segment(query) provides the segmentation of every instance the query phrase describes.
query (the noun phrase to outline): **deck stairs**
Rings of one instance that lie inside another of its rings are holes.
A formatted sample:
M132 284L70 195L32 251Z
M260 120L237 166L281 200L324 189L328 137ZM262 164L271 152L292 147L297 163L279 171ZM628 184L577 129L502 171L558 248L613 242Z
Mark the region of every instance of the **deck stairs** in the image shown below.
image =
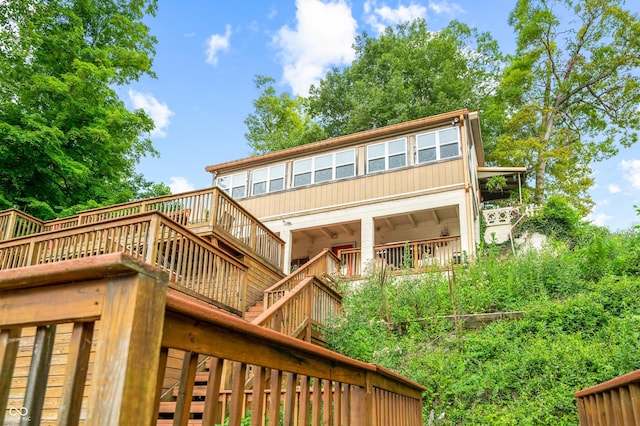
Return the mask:
M269 316L265 311L265 303L270 304L270 311L277 311L291 297L295 297L299 288L309 281L310 273L320 285L324 284L330 288L335 288L335 277L332 272L337 266L337 260L330 250L325 250L279 282L265 291L265 299L248 307L244 314L244 319L255 324L270 327L270 322L264 320ZM188 425L201 425L202 421L210 369L211 359L207 357L199 360L193 386L188 395L181 391L187 379L183 377L180 382L175 384L161 399L157 425L174 425L179 398L190 398ZM230 395L232 367L229 363L225 363L223 369L222 389L220 393L219 402L224 413ZM293 327L294 331L291 335L323 346L325 342L322 334L309 327L309 331L300 333L301 327ZM251 371L247 371L244 386L246 390L247 405L251 400L251 390L253 386L253 377ZM183 373L187 370L185 361ZM322 306L327 306L326 302L321 302ZM309 293L317 294L317 290ZM321 328L326 324L319 324Z

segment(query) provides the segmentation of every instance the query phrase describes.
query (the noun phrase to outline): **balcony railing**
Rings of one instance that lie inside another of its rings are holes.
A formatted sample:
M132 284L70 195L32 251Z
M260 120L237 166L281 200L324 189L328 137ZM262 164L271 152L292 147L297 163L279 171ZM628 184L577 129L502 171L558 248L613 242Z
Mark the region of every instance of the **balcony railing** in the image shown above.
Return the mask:
M640 425L640 369L578 392L574 394L577 401L580 425L585 426L610 425Z
M422 271L432 269L437 269L464 262L464 254L462 250L460 236L443 238L402 242L374 246L375 256L374 260L375 266L388 268L393 271L406 270ZM357 277L362 276L361 263L361 249L347 249L340 251L341 272L344 277Z
M74 216L43 222L15 210L0 212L0 235L4 240L40 232L64 229L80 225L96 223L116 218L120 218L152 211L159 211L176 222L191 229L196 233L220 231L259 255L281 271L283 266L284 242L217 187L171 195L163 196L84 211Z
M108 220L94 224L89 224L17 238L0 243L0 269L10 269L96 256L103 254L122 252L129 254L168 273L171 281L182 288L204 298L212 303L236 313L242 313L245 308L246 267L240 262L156 211Z
M249 418L252 425L285 423L290 425L327 424L374 426L417 426L422 424L422 386L375 365L363 363L282 334L257 326L167 287L167 275L120 253L0 272L0 296L4 303L0 315L0 384L0 424L24 423L37 424L44 422L73 425L129 424L148 425L157 422L169 350L183 351L184 358L173 423L188 424L196 380L197 362L200 355L212 357L206 388L202 395L202 424L224 423L235 426ZM224 364L234 366L229 387L222 382ZM253 372L252 389L245 389L247 369ZM220 394L231 392L228 405L219 404ZM26 331L34 328L36 338L23 340ZM65 361L64 365L48 362L54 354ZM13 379L23 372L26 377L19 381ZM58 338L64 328L67 334Z

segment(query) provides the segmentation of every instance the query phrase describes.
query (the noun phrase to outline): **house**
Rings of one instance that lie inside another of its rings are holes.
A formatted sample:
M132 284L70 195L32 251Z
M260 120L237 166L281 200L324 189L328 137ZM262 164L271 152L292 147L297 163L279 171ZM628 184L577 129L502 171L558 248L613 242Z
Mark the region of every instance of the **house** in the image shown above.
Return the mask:
M284 263L286 272L302 264L325 248L330 248L341 258L343 275L360 275L372 261L395 267L442 265L473 257L480 239L480 216L483 200L507 197L510 188L517 185L524 168L486 168L478 113L463 109L442 114L343 136L266 154L208 166L205 170L213 174L213 184L226 192L285 242ZM498 193L489 192L486 184L489 177L505 175L508 188Z

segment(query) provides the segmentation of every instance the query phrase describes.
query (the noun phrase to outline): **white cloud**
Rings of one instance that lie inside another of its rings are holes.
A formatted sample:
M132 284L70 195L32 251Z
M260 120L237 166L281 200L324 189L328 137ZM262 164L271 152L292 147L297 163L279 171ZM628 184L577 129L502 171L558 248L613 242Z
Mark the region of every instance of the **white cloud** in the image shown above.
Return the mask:
M617 194L621 192L622 192L622 188L619 185L615 184L610 184L609 186L608 184L608 189L611 194Z
M464 13L465 13L464 9L456 3L450 3L445 0L440 1L430 1L428 5L429 9L436 14L446 14L452 16L458 15Z
M586 220L592 223L597 226L601 226L603 227L607 225L613 218L612 216L604 214L605 213L600 213L596 214L592 213L586 217Z
M217 34L211 35L207 41L207 49L206 51L207 55L206 62L214 66L217 66L219 52L225 52L229 50L229 43L231 35L231 26L227 24L225 30L225 34L221 35Z
M186 178L182 177L170 177L170 182L168 186L173 194L191 191L195 189L194 186L189 183Z
M640 160L635 159L633 160L622 160L620 164L620 168L622 169L624 179L628 181L631 185L633 189L640 189Z
M166 128L169 126L170 118L174 113L169 108L166 103L160 103L153 95L143 93L130 89L128 94L135 109L143 109L149 116L154 121L155 127L150 136L161 137L166 136Z
M364 5L365 20L376 32L381 33L385 30L385 28L390 26L394 27L400 24L420 18L426 18L427 12L427 8L421 4L411 3L408 6L400 5L396 8L392 8L387 5L378 6L374 0L367 0Z
M350 8L345 0L331 0L326 2L321 0L296 0L296 28L292 29L288 26L283 26L274 37L273 42L280 51L279 55L283 66L283 79L292 89L295 94L307 95L311 84L317 84L331 66L349 64L354 58L355 53L352 47L355 40L357 28L357 22L353 17Z

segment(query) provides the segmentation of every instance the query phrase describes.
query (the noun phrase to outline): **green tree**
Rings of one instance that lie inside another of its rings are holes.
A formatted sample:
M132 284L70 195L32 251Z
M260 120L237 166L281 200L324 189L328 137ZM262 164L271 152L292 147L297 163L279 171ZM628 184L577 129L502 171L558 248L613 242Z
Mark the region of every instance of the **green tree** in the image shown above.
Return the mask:
M608 158L617 153L619 146L629 146L637 141L637 132L640 127L640 80L638 69L640 62L640 22L637 16L622 8L624 0L585 0L578 2L570 0L519 0L509 19L517 35L517 47L501 80L500 91L502 98L509 106L509 119L505 124L506 131L499 139L489 159L502 164L526 165L531 175L535 177L534 195L537 202L542 203L547 195L555 193L563 194L574 200L575 205L586 211L591 203L586 192L593 183L590 166L593 162Z
M395 29L389 27L379 38L371 38L365 32L357 38L355 44L356 58L351 65L342 69L333 68L318 85L311 88L309 100L309 113L325 130L328 136L332 137L406 121L462 108L476 109L484 113L490 109L491 95L497 85L501 60L497 44L488 33L480 33L459 22L453 22L439 32L428 31L424 20L416 20L399 26ZM484 115L485 121L483 132L490 133L493 125L489 115Z
M129 111L116 93L117 87L137 80L144 75L154 76L152 69L155 39L142 21L145 15L155 15L157 0L78 0L56 1L6 0L0 3L0 135L0 193L12 204L28 212L35 205L49 217L68 207L92 202L103 204L127 201L150 189L152 185L136 173L135 166L143 155L157 155L148 136L154 125L151 119L141 110Z
M309 119L305 112L305 101L301 96L292 97L284 91L279 96L273 86L274 78L257 75L254 80L257 88L263 91L253 103L256 110L245 119L248 131L244 136L252 150L252 154L261 154L320 140L324 135L320 127Z

